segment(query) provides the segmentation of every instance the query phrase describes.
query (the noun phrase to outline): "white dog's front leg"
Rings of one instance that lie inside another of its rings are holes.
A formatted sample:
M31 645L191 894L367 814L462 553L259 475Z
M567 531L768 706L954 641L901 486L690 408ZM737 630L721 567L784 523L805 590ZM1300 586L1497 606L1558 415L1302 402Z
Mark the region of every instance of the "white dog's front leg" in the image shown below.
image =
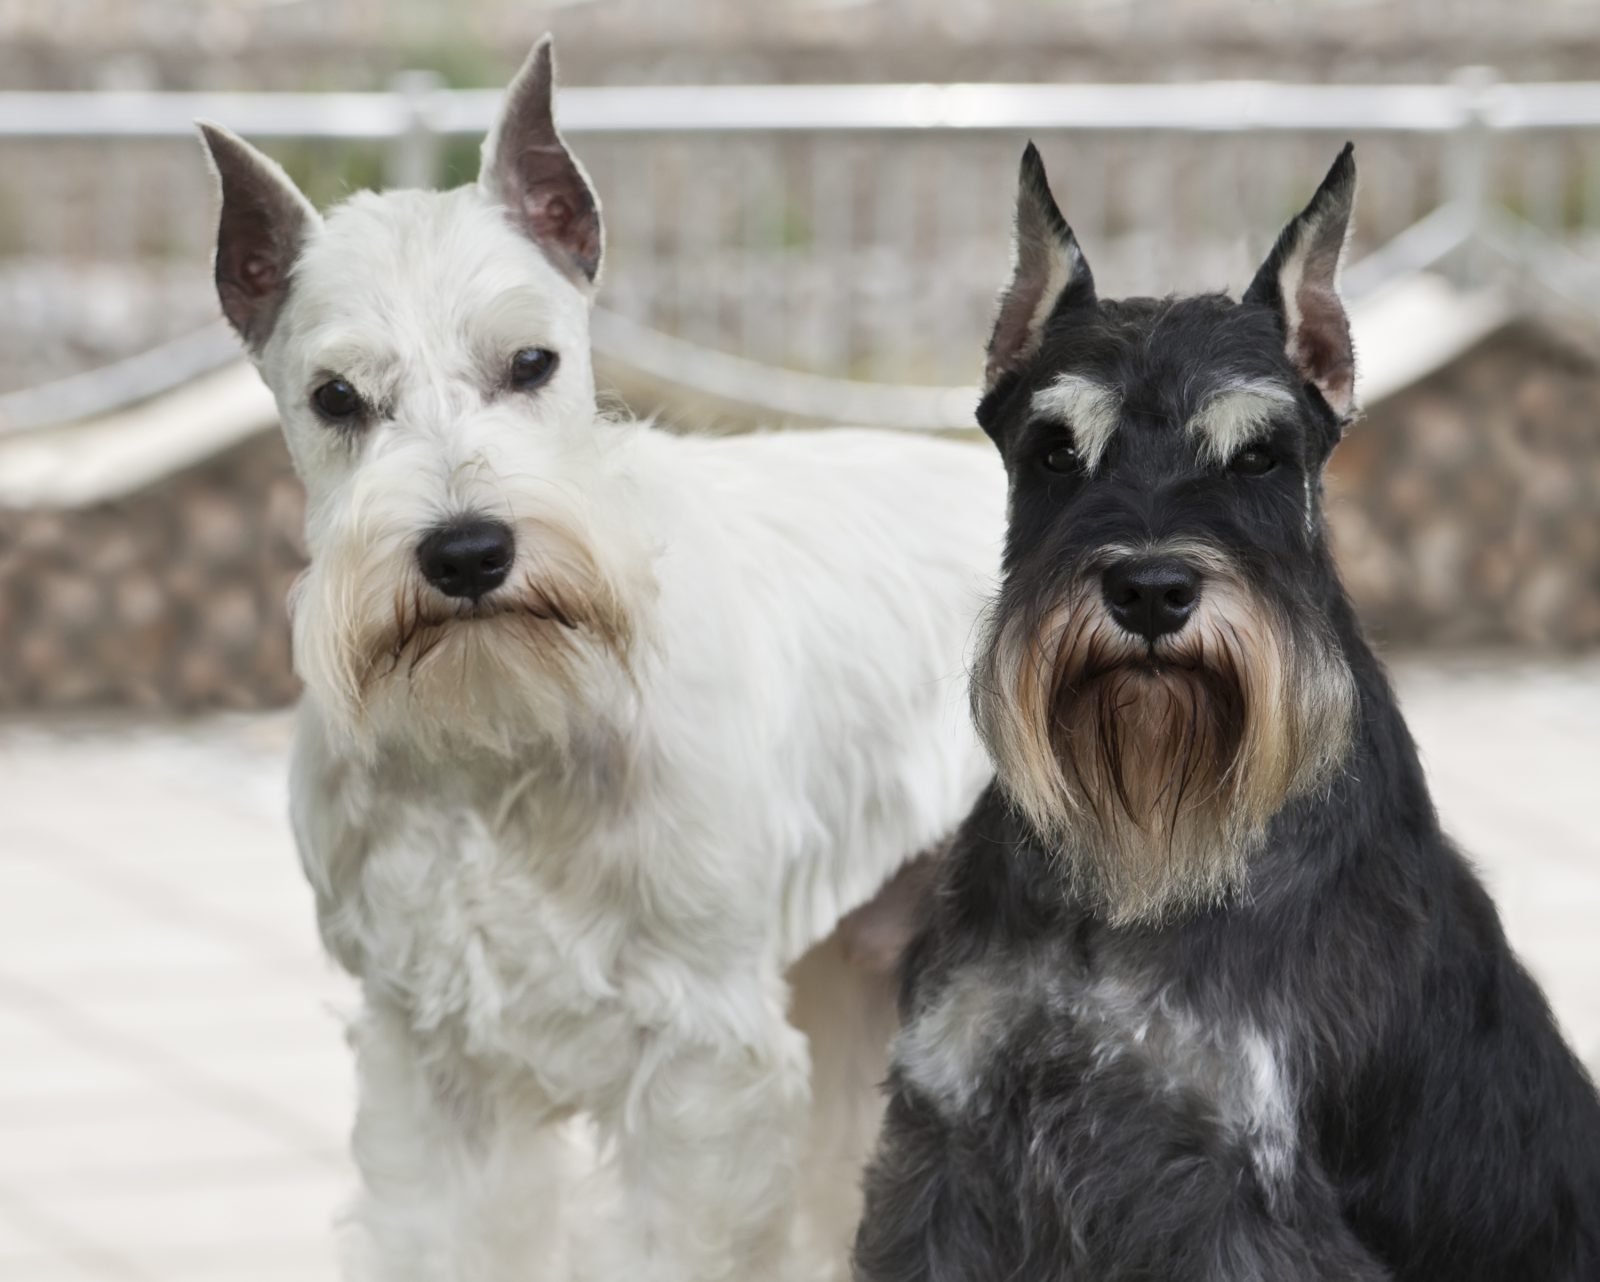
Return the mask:
M804 1038L774 1009L757 1044L673 1046L662 1042L651 1049L621 1118L612 1119L622 1179L620 1216L614 1242L622 1245L622 1258L608 1258L603 1248L594 1258L605 1276L664 1282L781 1282L815 1276L816 1266L798 1258L795 1235L798 1171L808 1111L808 1061Z
M484 1072L451 1054L428 1058L398 1012L370 1007L351 1034L357 1051L359 1102L352 1149L362 1179L345 1273L355 1282L570 1282L573 1200L587 1163L567 1128L559 1123L531 1083Z

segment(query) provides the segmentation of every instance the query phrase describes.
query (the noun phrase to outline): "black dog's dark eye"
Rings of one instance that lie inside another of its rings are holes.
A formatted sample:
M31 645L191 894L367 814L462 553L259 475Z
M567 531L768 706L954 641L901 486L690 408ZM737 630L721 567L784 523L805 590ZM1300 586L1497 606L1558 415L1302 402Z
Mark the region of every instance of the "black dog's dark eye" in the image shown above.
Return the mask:
M350 383L342 378L334 378L316 388L312 397L315 408L325 417L336 420L348 418L362 411L363 403L359 395Z
M1250 476L1259 476L1271 471L1276 465L1275 460L1265 449L1253 447L1244 449L1234 456L1229 465L1231 470L1237 473Z
M540 386L550 378L559 362L556 352L545 349L530 348L518 350L511 359L511 385L518 390L527 390Z
M1050 471L1060 473L1069 473L1076 470L1079 464L1078 452L1072 445L1061 444L1052 448L1044 457L1044 466Z

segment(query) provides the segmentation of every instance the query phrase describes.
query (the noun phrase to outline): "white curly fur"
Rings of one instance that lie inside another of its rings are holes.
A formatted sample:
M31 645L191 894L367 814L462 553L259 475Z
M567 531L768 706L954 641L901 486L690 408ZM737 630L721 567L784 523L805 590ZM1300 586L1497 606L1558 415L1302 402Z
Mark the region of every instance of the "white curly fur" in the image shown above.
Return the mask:
M951 831L990 774L963 704L966 646L998 561L1005 479L988 449L856 430L693 439L597 415L588 344L588 297L479 188L359 195L308 225L281 313L256 355L307 490L311 564L294 598L294 652L306 685L292 770L294 826L328 949L362 982L365 1010L353 1029L361 1096L353 1146L363 1178L356 1271L389 1282L528 1282L552 1279L749 1282L839 1275L856 1213L855 1168L876 1127L875 1083L891 1011L828 943L799 969L823 987L804 1002L812 1044L791 1019L787 971L911 856ZM503 518L518 536L513 574L479 618L429 588L416 569L416 544L441 518L467 512ZM310 390L336 372L382 412L346 433L311 411ZM559 352L554 379L532 394L498 387L495 373L523 346ZM811 1099L811 1060L826 1061L828 1088Z

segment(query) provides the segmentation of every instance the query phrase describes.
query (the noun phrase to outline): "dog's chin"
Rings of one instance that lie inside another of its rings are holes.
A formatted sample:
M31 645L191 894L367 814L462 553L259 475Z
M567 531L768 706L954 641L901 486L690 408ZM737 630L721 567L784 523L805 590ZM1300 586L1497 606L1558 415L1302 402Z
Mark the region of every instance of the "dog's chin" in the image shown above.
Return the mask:
M1245 724L1244 695L1234 674L1198 662L1142 654L1117 664L1101 664L1081 674L1065 672L1052 704L1050 746L1065 805L1052 815L1055 835L1077 887L1116 922L1156 921L1193 907L1225 900L1243 886L1248 844L1238 813L1239 756Z
M364 680L369 686L395 681L413 685L428 679L433 668L447 669L446 675L458 674L463 666L475 663L526 662L544 664L581 640L576 634L581 628L571 609L544 595L514 596L498 593L471 603L420 605L405 611L397 610L393 628L371 639Z
M1344 755L1354 691L1347 667L1320 637L1291 633L1265 605L1219 584L1210 602L1185 629L1150 645L1118 627L1094 601L1077 598L1036 616L994 621L975 687L974 710L1006 791L1042 837L1057 847L1073 888L1116 924L1158 923L1232 898L1246 885L1249 864L1271 820L1289 801L1324 782Z
M537 742L565 743L590 694L613 678L627 680L632 632L630 618L612 596L579 590L578 584L540 585L529 582L494 592L476 602L453 601L412 583L365 617L341 619L330 611L296 611L296 664L331 731L352 746L373 749L402 740L414 751L458 753L465 748L514 754Z

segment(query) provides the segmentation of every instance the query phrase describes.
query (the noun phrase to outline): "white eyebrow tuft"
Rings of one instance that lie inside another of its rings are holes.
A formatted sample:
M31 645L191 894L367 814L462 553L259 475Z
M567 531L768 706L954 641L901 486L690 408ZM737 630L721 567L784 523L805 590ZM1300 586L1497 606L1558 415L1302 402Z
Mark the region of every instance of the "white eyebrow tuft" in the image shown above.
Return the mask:
M1198 437L1203 455L1211 462L1225 461L1247 444L1261 439L1268 434L1273 416L1287 406L1295 404L1295 395L1280 383L1265 379L1247 379L1228 384L1213 392L1189 420L1186 427L1191 436Z
M1122 397L1119 390L1080 375L1064 374L1033 394L1031 408L1036 415L1064 421L1072 430L1079 459L1087 471L1094 472L1120 423Z

